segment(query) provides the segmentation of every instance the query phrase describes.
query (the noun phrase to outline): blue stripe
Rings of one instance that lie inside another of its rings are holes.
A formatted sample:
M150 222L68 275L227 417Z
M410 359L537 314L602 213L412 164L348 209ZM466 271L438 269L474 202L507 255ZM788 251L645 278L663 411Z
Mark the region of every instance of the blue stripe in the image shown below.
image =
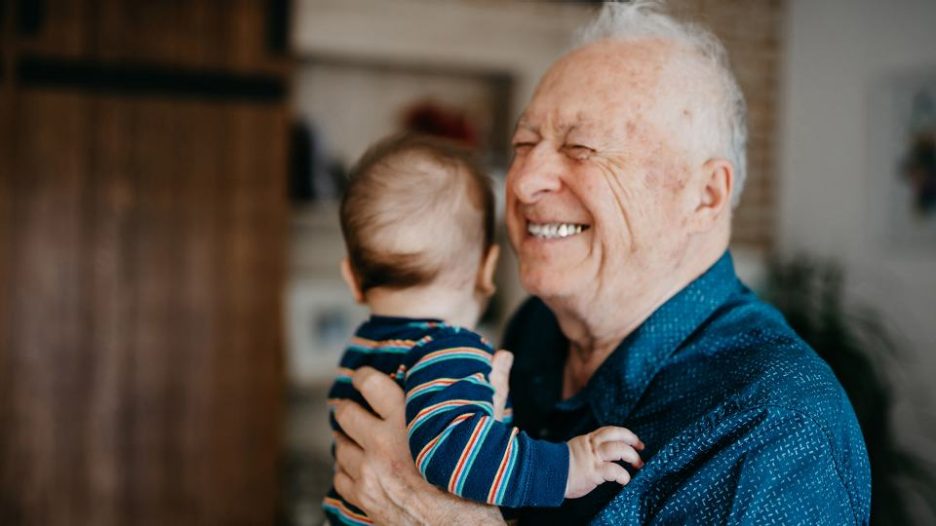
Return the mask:
M435 392L457 386L460 383L466 382L487 388L494 392L493 386L488 382L469 377L467 378L456 379L457 381L449 385L440 385L428 388L410 397L406 400L406 404L408 404L412 401L426 394ZM410 393L419 389L419 385L417 387L410 390ZM429 383L435 380L431 380L424 383Z
M510 478L516 461L516 457L519 449L519 441L516 437L512 440L513 444L510 456L508 460L508 464L501 486L495 499L496 499L495 504L498 504L504 501L505 494L509 485Z
M399 354L405 354L412 348L407 346L387 346L369 347L361 345L353 344L347 347L346 351L351 352L355 352L363 354L374 354L378 353Z
M448 437L461 422L457 424L451 425L440 434L440 438L435 445L424 458L422 463L418 466L417 466L420 472L424 477L426 476L427 468L431 461L435 453L441 446L445 442Z
M493 417L493 409L490 403L477 401L476 402L439 408L432 411L421 417L419 421L412 426L408 436L413 436L418 429L425 423L433 418L444 414L450 411L459 410L467 408L473 412L477 412L477 409L481 409L488 416ZM465 412L454 415L459 416Z
M455 493L459 495L463 495L463 489L464 485L467 480L473 464L483 446L492 425L493 421L491 418L485 418L483 424L483 428L480 433L475 447L471 452L463 470L462 475L456 484Z
M410 375L422 369L440 362L457 359L461 359L470 360L482 363L489 366L490 362L490 357L484 357L468 353L451 353L432 358L428 360L418 362L408 373Z

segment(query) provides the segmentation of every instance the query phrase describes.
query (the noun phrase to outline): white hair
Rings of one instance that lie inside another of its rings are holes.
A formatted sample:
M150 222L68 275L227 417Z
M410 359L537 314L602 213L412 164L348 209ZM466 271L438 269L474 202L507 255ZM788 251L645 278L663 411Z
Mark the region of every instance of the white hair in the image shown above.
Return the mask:
M746 145L747 139L746 106L743 94L731 69L727 53L721 42L709 31L697 25L677 20L665 13L661 0L635 0L627 2L606 2L598 17L579 32L576 47L580 47L603 40L636 40L657 39L674 42L688 50L707 69L713 74L718 92L716 103L703 105L712 109L708 125L717 151L712 153L722 156L733 164L735 174L732 204L737 205L746 177Z

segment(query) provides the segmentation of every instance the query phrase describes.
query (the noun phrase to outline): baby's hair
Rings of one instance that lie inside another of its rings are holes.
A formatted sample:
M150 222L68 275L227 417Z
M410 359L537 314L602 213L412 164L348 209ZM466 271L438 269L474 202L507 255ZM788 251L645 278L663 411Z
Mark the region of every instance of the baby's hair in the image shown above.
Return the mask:
M445 140L422 135L401 134L388 137L371 146L352 169L349 183L341 203L340 220L351 266L362 293L378 286L397 289L429 284L441 276L456 279L451 284L461 286L474 279L477 268L494 239L495 203L491 182L469 151Z

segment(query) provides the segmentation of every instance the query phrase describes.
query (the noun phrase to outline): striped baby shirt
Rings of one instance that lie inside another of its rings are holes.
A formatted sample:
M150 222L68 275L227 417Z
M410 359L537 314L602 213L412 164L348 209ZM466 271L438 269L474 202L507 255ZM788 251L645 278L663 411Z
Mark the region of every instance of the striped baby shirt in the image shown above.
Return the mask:
M405 412L410 449L418 470L431 483L451 493L473 500L506 507L547 507L560 505L563 501L568 473L569 454L567 444L534 439L510 424L508 419L496 421L493 414L493 388L489 380L493 350L484 338L474 332L436 320L392 317L374 315L359 327L341 359L338 375L329 393L329 404L344 398L368 406L351 384L351 376L356 369L367 365L392 376L405 391ZM322 505L332 524L371 524L363 512L341 498L332 487ZM332 429L341 430L330 411Z

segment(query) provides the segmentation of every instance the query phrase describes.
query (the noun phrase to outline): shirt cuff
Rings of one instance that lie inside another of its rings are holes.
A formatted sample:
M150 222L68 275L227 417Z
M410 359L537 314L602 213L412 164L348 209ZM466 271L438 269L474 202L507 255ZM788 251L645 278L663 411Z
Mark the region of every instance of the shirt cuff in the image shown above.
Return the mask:
M527 480L521 481L522 492L524 496L522 500L524 506L543 507L557 507L564 501L569 470L569 451L567 443L557 443L530 439L521 459L522 466L531 466L532 469L523 470Z

